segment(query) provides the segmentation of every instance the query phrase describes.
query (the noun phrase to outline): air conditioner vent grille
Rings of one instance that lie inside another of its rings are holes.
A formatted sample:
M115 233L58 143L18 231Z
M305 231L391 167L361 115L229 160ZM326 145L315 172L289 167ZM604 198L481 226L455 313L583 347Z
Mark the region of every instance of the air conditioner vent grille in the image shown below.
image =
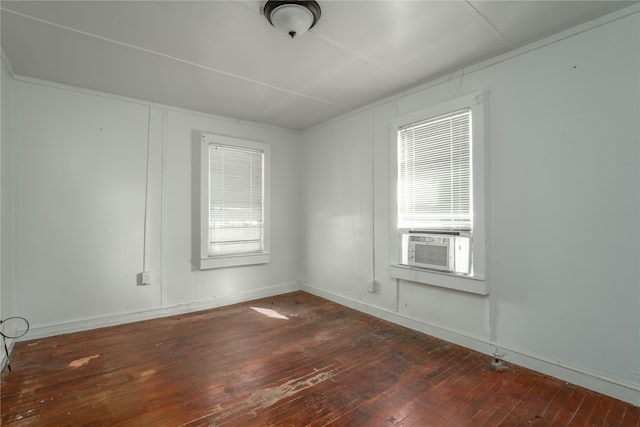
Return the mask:
M448 263L448 248L445 246L417 245L415 247L415 261L419 263L447 267Z

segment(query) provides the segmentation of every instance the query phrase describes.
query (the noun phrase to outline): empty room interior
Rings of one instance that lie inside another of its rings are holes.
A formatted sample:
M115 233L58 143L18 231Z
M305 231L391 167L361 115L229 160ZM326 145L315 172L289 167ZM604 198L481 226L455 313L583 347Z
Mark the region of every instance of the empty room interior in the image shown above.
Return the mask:
M629 1L0 1L1 8L0 284L1 424L20 426L171 426L272 425L501 426L511 425L640 426L640 2Z

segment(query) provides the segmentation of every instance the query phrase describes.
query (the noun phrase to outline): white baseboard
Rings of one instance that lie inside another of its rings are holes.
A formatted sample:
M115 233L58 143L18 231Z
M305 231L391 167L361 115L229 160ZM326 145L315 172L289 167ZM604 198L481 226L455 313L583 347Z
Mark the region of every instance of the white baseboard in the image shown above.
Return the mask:
M288 282L276 285L227 296L189 303L137 312L91 319L87 319L64 323L36 327L32 327L29 331L20 341L38 339L62 334L82 331L163 317L205 310L263 298L301 290L299 282Z
M637 385L626 383L618 379L587 371L564 363L551 361L541 356L519 349L481 338L426 323L389 310L373 306L330 292L321 289L302 282L301 289L309 293L376 317L444 340L492 356L497 352L504 361L556 378L635 405L640 407L640 389Z

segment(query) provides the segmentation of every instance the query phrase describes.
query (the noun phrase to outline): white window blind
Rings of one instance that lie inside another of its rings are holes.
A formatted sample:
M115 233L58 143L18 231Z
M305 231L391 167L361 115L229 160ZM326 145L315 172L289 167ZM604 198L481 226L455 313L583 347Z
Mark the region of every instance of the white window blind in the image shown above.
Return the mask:
M471 175L471 109L464 109L439 117L401 127L398 132L398 227L402 229L471 230L472 226Z
M208 248L209 256L259 253L263 251L264 193L263 183L264 153L258 150L214 144L209 144L209 237Z

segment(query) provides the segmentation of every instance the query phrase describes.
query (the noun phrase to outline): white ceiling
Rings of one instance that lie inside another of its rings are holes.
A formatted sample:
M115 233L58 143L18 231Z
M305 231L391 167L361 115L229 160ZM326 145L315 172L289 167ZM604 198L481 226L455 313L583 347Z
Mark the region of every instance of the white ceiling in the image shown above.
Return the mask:
M336 1L319 0L323 16L310 32L293 40L272 28L260 11L265 1L2 1L1 44L15 74L77 86L208 113L295 129L303 129L487 57L499 54L624 7L635 2L605 1Z

